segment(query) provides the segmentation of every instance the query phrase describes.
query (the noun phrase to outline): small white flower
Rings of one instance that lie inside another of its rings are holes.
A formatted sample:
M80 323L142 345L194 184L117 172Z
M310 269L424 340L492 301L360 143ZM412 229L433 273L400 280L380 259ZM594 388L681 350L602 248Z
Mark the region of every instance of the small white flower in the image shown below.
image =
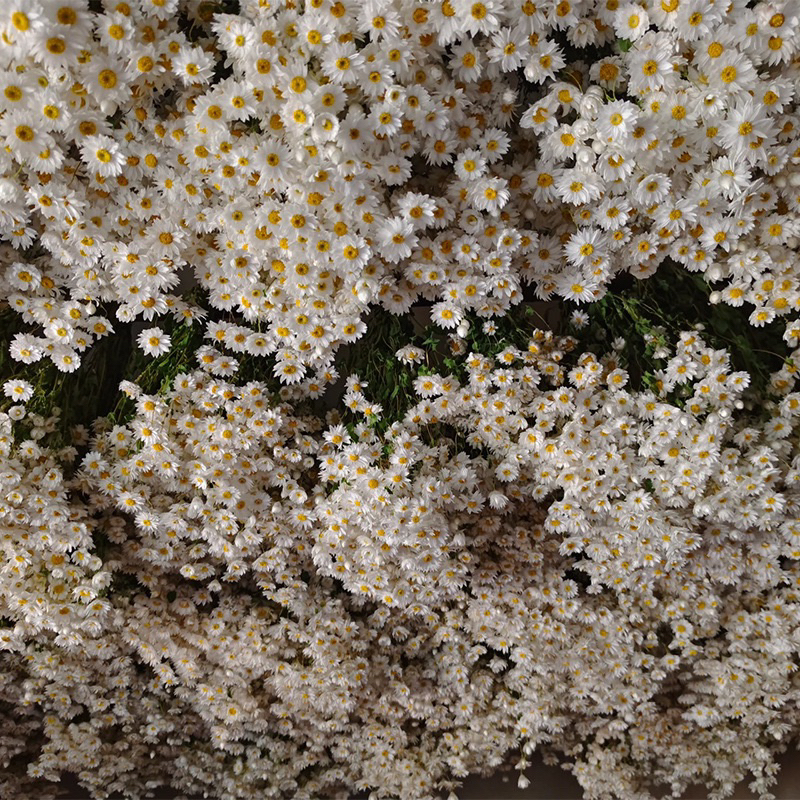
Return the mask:
M509 498L503 493L499 491L491 491L488 498L490 507L497 510L505 508L509 502Z
M508 202L511 194L507 188L507 183L504 179L496 177L487 177L475 181L471 188L470 199L473 206L477 209L485 211L494 216L498 215L500 211Z
M25 406L21 405L14 405L9 408L7 413L10 418L15 421L18 421L24 418L26 414L26 410Z
M141 393L141 390L139 386L131 381L123 380L118 387L120 391L130 398L135 399L139 397Z
M585 328L589 322L589 315L584 311L577 309L572 312L570 319L572 325L579 329Z
M6 381L3 385L3 391L7 397L18 402L26 402L33 394L33 387L28 381L16 379Z
M485 174L487 163L486 159L480 151L476 149L468 149L459 154L454 166L455 175L461 180L466 181L473 181L478 179Z
M650 23L648 14L646 10L643 6L633 3L625 3L617 9L614 18L614 29L619 37L631 41L635 41L641 37L647 30Z
M158 327L154 327L142 331L137 338L138 347L147 355L158 357L168 352L171 346L171 338Z

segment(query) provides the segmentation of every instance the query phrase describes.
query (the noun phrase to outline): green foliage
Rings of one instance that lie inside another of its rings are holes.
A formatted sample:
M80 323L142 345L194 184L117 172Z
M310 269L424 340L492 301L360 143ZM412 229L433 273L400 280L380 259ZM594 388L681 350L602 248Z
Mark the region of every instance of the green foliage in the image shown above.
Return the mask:
M783 324L779 319L759 329L749 325L747 309L722 304L712 305L709 301L710 288L701 275L689 272L676 264L667 262L650 278L638 281L628 276L622 276L613 282L609 291L602 299L588 306L566 305L565 314L577 307L586 312L591 320L585 329L569 330L579 341L577 352L589 350L599 356L608 352L614 339L624 338L626 343L620 353L634 389L654 388L658 371L666 366L666 359L655 357L659 348L673 346L677 333L695 328L709 346L730 352L733 369L746 371L752 376L748 395L753 398L763 397L767 393L771 373L780 369L785 360L786 346L782 339Z
M87 426L98 416L102 415L116 399L123 366L130 357L130 337L119 333L102 338L84 354L81 367L74 373L61 373L50 360L45 358L32 364L24 364L12 359L8 350L8 344L16 333L26 331L27 327L16 312L8 308L0 310L0 384L11 379L27 380L34 388L34 395L26 404L28 418L37 415L48 418L55 406L62 410L56 430L50 437L51 446L59 447L71 444L73 427L83 424ZM7 411L13 401L0 394L0 410ZM28 427L23 423L18 429L18 435L23 435Z
M626 340L618 357L629 372L632 389L655 388L658 373L666 364L657 349L673 346L676 333L702 325L701 335L711 347L728 349L735 369L749 372L752 383L747 395L755 402L768 393L770 375L784 364L786 348L782 338L782 320L754 329L747 320L747 309L708 303L709 289L702 276L668 263L647 280L637 281L628 275L617 278L604 298L589 305L561 304L562 322L566 323L573 308L587 313L590 323L584 328L570 327L569 333L579 341L574 354L590 350L600 357L610 352L614 339ZM176 377L197 367L196 349L203 344L203 327L163 318L156 321L172 338L171 351L158 358L146 357L134 344L130 325L116 325L116 333L95 343L84 355L79 371L63 374L47 359L26 366L10 358L7 345L15 333L28 329L19 315L7 308L0 310L0 381L21 377L34 385L34 397L27 403L28 415L50 416L54 405L63 410L52 442L60 447L71 443L74 425L90 426L99 416L116 425L129 421L134 412L136 402L119 392L120 380L134 381L145 394L163 394L171 388ZM411 314L397 315L376 307L367 319L367 330L360 340L340 350L337 365L343 377L356 374L368 384L367 396L382 407L382 416L373 423L381 432L403 416L418 399L412 387L416 376L436 372L467 381L464 355L473 352L492 358L509 347L525 350L534 331L551 327L533 305L525 303L511 309L505 316L492 319L487 333L486 319L471 314L462 354L454 353L449 332L429 323L417 322ZM235 382L261 381L269 387L272 402L280 402L281 385L273 373L274 357L239 355ZM341 399L343 380L338 387L329 387L323 399L301 403L302 407L321 416ZM405 365L395 358L396 351L413 344L425 354L418 365ZM195 290L186 298L198 306L208 306L201 290ZM0 396L0 410L6 410L13 402ZM357 418L345 412L344 421L352 425ZM680 390L670 399L681 405Z
M503 317L491 320L495 328L491 334L484 331L486 319L473 315L468 316L469 331L463 342L463 355L457 355L452 351L449 332L433 324L415 324L410 315L398 316L382 309L375 309L367 320L367 330L362 338L346 349L342 361L342 372L345 376L355 374L367 384L366 393L370 400L381 405L383 414L374 424L379 431L384 431L394 422L402 419L408 409L420 399L413 390L413 381L417 376L434 373L451 376L463 383L468 378L464 355L475 352L492 358L510 346L525 350L534 331L548 328L547 322L529 303L517 307ZM423 362L413 366L402 363L394 356L399 349L410 345L419 348L424 354ZM454 432L434 427L431 435L456 436Z
M361 380L367 383L367 394L373 402L379 403L383 409L382 418L374 424L383 431L394 421L402 418L406 410L417 400L411 384L416 373L414 369L399 362L395 357L396 351L405 345L415 345L425 350L427 359L431 357L430 349L422 343L431 337L416 330L410 317L394 315L382 309L375 309L367 320L367 331L358 341L342 349L341 371L344 376L357 374Z
M495 331L488 333L483 329L487 319L471 315L468 319L470 327L465 339L466 353L472 352L493 358L509 347L525 351L535 330L548 330L550 326L547 321L532 305L526 303L513 307L505 316L490 319ZM447 359L444 365L450 367L451 373L462 379L467 376L462 359Z
M72 444L74 427L82 425L88 429L97 418L107 417L111 423L125 423L133 414L136 403L118 391L121 380L135 381L147 394L158 394L168 391L177 375L196 366L195 351L203 343L203 328L197 324L190 326L166 316L156 321L172 338L172 347L168 353L158 359L146 356L135 346L132 324L115 323L115 332L95 342L82 356L81 366L72 373L61 372L49 359L44 358L32 364L24 364L11 358L7 346L16 333L31 331L19 314L8 308L0 309L0 384L11 379L24 379L34 386L34 394L26 404L28 419L36 414L48 419L56 406L62 410L55 432L49 436L50 446L59 447ZM202 305L202 294L195 290L187 295L188 301ZM12 405L13 401L0 394L0 410L5 411ZM28 426L23 422L18 428L18 436L27 435Z
M195 352L203 341L203 330L200 325L170 324L168 320L159 320L160 327L171 336L172 346L165 355L155 358L146 356L137 348L132 348L129 357L124 366L122 380L128 380L137 384L145 394L157 395L165 393L172 387L175 377L196 367ZM116 424L124 424L133 416L135 409L135 401L118 391L117 383L116 402L107 415L109 422Z

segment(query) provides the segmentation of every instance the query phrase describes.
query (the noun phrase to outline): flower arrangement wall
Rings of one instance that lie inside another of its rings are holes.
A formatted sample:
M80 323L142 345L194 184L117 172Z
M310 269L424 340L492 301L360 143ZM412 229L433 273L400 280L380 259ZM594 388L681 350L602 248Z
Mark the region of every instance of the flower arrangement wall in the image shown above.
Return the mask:
M365 0L5 0L0 6L0 554L0 795L57 798L60 778L71 773L93 798L146 798L159 789L208 798L454 798L466 775L515 767L521 787L533 751L573 772L590 799L678 796L696 782L723 799L743 777L768 798L780 755L800 734L800 394L797 390L800 208L800 19L796 3L705 0ZM548 326L534 301L556 303L560 323Z

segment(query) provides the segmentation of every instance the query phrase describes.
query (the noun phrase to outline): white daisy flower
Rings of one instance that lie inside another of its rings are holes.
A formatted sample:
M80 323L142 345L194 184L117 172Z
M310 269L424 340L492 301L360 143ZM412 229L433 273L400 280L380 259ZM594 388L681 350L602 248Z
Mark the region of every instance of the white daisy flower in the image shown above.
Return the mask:
M152 327L141 332L137 339L138 345L146 355L158 357L168 352L171 346L171 338L158 327Z
M18 402L26 402L33 394L33 386L27 381L19 379L7 380L3 385L3 390L6 397Z

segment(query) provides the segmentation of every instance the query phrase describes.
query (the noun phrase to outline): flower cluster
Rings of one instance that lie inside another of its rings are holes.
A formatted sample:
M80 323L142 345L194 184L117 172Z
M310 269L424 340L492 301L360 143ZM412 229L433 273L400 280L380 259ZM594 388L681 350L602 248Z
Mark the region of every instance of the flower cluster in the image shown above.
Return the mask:
M134 750L120 776L120 748L173 753L161 771L146 758L148 783L247 798L257 784L269 796L317 797L343 784L392 796L424 796L519 749L521 770L537 745L568 756L589 797L634 796L646 771L678 791L696 779L726 785L753 771L765 792L785 734L797 729L796 614L800 553L797 437L800 396L791 386L773 397L768 421L741 408L748 375L731 370L727 352L709 348L695 332L683 333L654 391L634 390L615 356L576 352L576 340L538 331L524 350L508 347L494 357L464 353L464 378L420 371L413 383L419 401L381 435L374 423L382 414L357 376L349 379L344 403L356 423L297 416L287 404L275 406L262 383L230 384L203 367L179 376L166 396L146 395L130 384L137 411L129 424L101 427L69 480L57 467L75 452L52 453L30 438L12 446L12 419L5 423L3 616L16 620L0 640L22 677L4 691L17 702L41 707L44 743L28 774L56 779L59 769L74 770L95 793L144 785ZM16 381L5 391L23 400L27 388Z
M796 116L798 20L790 2L673 3L531 2L377 2L244 3L239 14L214 13L202 4L135 0L91 11L79 0L15 0L3 7L0 102L2 233L25 258L9 261L2 284L14 306L38 332L14 340L14 357L29 361L47 354L65 371L78 367L81 352L112 329L96 305L114 302L119 321L170 315L192 322L204 312L181 298L180 286L200 282L212 308L238 315L242 324L217 334L218 344L277 357L281 379L305 392L328 381L336 347L363 335L362 314L373 304L402 313L421 297L432 301L437 324L464 332L471 311L491 318L521 301L526 284L539 295L591 301L622 271L646 278L668 257L722 285L711 300L751 306L753 326L786 316L786 341L797 343L799 293L791 254L796 245L800 153ZM566 61L570 48L585 52L592 62Z
M529 756L539 748L574 771L588 798L643 798L659 783L677 795L698 781L723 798L748 773L762 796L775 780L775 758L800 732L800 429L800 286L796 259L800 238L800 15L793 0L365 0L2 0L0 16L0 307L19 323L7 343L12 361L29 370L2 376L0 437L0 795L25 798L70 772L96 797L142 797L159 787L222 798L317 798L367 790L375 797L432 798L476 773L515 763L524 787ZM614 282L648 279L667 262L705 278L710 306L743 307L740 325L781 331L785 347L760 396L730 350L708 344L697 330L645 332L662 370L643 376L618 339L598 348L541 329L492 349L469 344L494 337L524 299L570 301L576 334ZM128 340L150 360L112 412L75 431L74 446L60 446L61 408L43 415L42 378L53 366L77 382L108 336ZM420 302L449 339L449 354L406 340L383 355L411 395L396 415L359 370L341 376L342 402L329 407L348 350L384 315L402 316ZM188 367L177 351L190 340L203 342Z

